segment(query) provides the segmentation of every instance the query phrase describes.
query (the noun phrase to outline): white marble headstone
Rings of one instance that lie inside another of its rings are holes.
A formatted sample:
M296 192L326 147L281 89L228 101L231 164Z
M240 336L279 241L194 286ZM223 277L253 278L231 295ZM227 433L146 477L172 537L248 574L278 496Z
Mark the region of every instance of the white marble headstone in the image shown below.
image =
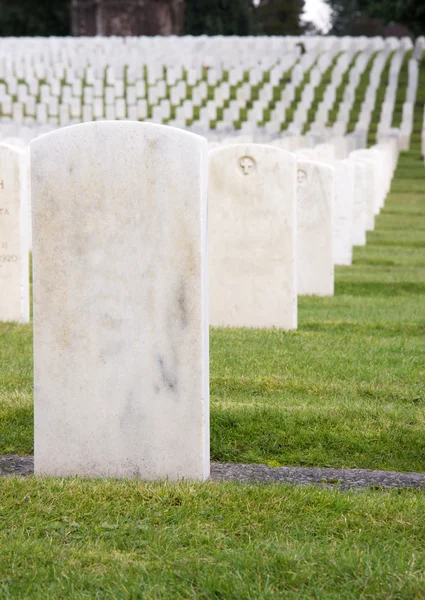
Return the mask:
M0 321L15 321L25 323L29 322L30 315L29 284L29 240L28 197L26 188L27 170L26 155L25 151L15 146L1 143L0 148Z
M99 122L73 126L38 138L31 145L33 210L35 397L35 470L36 474L129 477L148 479L205 479L209 473L209 429L208 332L206 274L206 244L207 140L166 126L127 122Z
M352 234L352 239L353 245L362 246L366 244L367 216L367 194L366 190L367 182L367 166L360 161L353 161L352 162L355 168L354 187L353 219Z
M209 155L209 188L208 192L209 218L209 262L210 320L212 325L239 327L273 327L285 329L297 328L296 250L296 165L294 156L281 149L258 144L240 144L212 150Z
M297 282L299 295L318 295L322 296L333 295L334 291L333 233L333 216L335 197L335 171L333 167L318 162L307 160L297 160L297 177L298 181L297 192Z
M365 193L366 211L366 231L373 231L375 227L375 208L377 203L378 189L378 174L376 171L376 164L373 156L369 152L368 150L358 150L350 153L349 158L364 165L365 167L365 185L364 189Z
M353 231L353 216L355 185L355 164L350 159L334 161L333 165L335 169L335 199L333 225L333 242L334 264L347 266L352 264Z

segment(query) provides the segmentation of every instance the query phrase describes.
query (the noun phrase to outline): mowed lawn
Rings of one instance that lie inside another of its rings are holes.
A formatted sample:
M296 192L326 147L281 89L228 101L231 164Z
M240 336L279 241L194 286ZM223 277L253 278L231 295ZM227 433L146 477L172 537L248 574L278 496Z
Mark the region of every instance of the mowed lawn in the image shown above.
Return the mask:
M345 492L329 489L275 485L199 484L147 484L135 481L110 481L71 479L11 479L0 481L0 598L18 600L94 599L105 600L207 600L342 599L358 600L421 599L425 593L425 494L413 490Z

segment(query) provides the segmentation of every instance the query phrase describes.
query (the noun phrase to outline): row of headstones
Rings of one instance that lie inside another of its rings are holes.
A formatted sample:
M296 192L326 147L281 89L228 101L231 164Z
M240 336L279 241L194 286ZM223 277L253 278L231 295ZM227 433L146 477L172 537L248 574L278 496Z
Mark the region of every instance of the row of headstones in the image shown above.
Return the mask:
M145 65L138 63L137 73L121 68L119 75L115 76L113 67L103 65L96 78L91 66L78 76L71 70L62 71L52 78L44 73L43 82L39 89L39 81L34 75L26 74L26 83L22 83L22 77L10 70L5 76L5 83L0 86L0 101L4 120L11 119L15 122L28 124L33 122L65 125L75 122L107 118L147 119L151 107L153 120L170 120L173 108L175 113L173 120L186 124L186 120L193 120L199 110L199 122L222 120L229 123L241 119L240 111L248 109L248 103L260 87L259 99L243 120L263 120L264 114L284 74L293 68L292 81L281 100L287 107L295 95L295 87L299 85L305 73L315 61L318 65L313 75L319 82L322 73L334 56L331 52L324 55L306 54L300 58L300 49L296 48L295 52L271 63L269 58L261 64L254 62L249 66L247 82L246 71L239 66L225 72L222 67L209 67L205 76L204 68L177 73L175 68L164 70L162 64L148 66L145 73ZM230 100L231 87L236 88L236 100ZM210 88L214 88L214 99L208 99ZM263 81L266 72L270 78L268 82ZM224 109L222 117L217 114L218 109ZM65 76L65 84L61 81Z
M227 145L209 152L204 138L166 126L128 122L102 122L69 127L38 138L31 143L33 246L34 330L35 472L39 474L132 477L147 479L205 479L209 473L208 295L213 319L219 324L237 324L287 328L287 316L296 310L297 277L305 261L328 252L331 271L336 168L273 146L248 144ZM2 206L0 220L7 251L0 260L2 281L7 283L12 267L21 266L20 294L27 283L25 240L26 211L18 197L25 172L18 149L0 145ZM356 213L360 195L367 198L364 229L372 228L374 216L381 206L398 156L394 140L373 149L352 153L345 163L347 202ZM319 262L315 262L302 284L318 279ZM316 157L331 156L332 149L318 149ZM363 191L350 195L364 175ZM19 228L14 245L7 245ZM208 294L207 265L210 273ZM345 206L342 193L338 201Z
M48 67L39 63L32 54L39 45L24 40L17 57L7 55L17 45L6 40L0 46L4 53L2 68L4 81L0 86L0 101L3 121L27 124L35 123L57 125L64 125L101 119L152 120L183 128L194 121L205 129L213 124L222 130L237 124L250 125L268 121L266 125L269 134L278 134L286 120L286 113L307 73L309 78L293 116L293 126L302 129L307 121L307 115L314 99L314 90L320 82L323 74L338 54L342 51L334 70L334 78L318 111L315 125L320 128L325 124L329 111L335 103L336 90L348 62L359 46L355 38L345 38L341 41L323 43L310 38L306 44L311 50L300 57L300 37L285 42L284 47L292 50L282 58L282 46L278 38L272 44L268 38L251 39L231 38L236 48L271 47L274 52L249 55L244 64L248 69L248 82L243 65L235 66L226 71L220 61L211 60L211 53L201 54L202 61L197 68L183 69L184 61L175 67L176 53L171 53L169 62L153 52L146 70L138 54L136 62L132 63L131 54L126 56L125 66L112 66L108 63L110 51L104 54L100 65L93 65L93 55L87 51L92 45L77 43L69 45L67 59L71 66L63 61ZM342 135L346 132L350 111L355 99L355 90L372 53L378 49L374 67L380 75L388 53L395 46L402 55L412 45L404 40L396 43L392 40L381 41L372 39L364 47L350 73L350 81L339 109L335 132ZM367 131L374 107L379 77L373 77L364 103L358 128ZM207 47L215 50L217 56L223 56L222 38L211 38ZM282 91L280 85L283 75L291 69L291 81ZM94 47L114 46L116 40L99 39ZM82 68L80 55L82 46L88 53ZM236 99L230 100L231 86L236 87ZM53 57L51 40L46 40L46 47ZM208 99L210 87L214 87L214 99ZM187 40L180 38L181 48L186 48ZM72 66L75 61L80 63L76 71ZM259 100L252 99L259 89ZM190 38L190 45L199 43ZM263 80L267 72L270 81ZM27 52L22 52L28 42Z
M297 295L334 295L334 265L351 265L353 246L366 244L366 232L374 229L375 216L380 212L387 194L398 157L397 139L392 138L367 150L350 150L349 138L332 138L328 144L321 144L312 149L300 148L305 137L273 141L270 145L236 144L229 138L222 147L212 146L210 156L209 211L210 225L209 247L210 267L210 315L211 325L297 328ZM297 190L288 174L296 165ZM241 177L235 171L234 164L239 164ZM282 197L286 199L283 207L280 201ZM296 150L295 141L301 142Z
M352 246L365 244L365 230L373 228L373 212L375 208L377 189L382 189L385 197L391 173L387 172L383 180L378 165L373 173L365 167L354 169L353 160L357 157L380 158L371 151L355 151L362 143L352 135L347 137L331 137L331 132L321 140L329 143L316 144L320 139L316 136L289 136L271 141L263 138L262 143L291 152L295 152L298 159L322 161L334 168L334 172L325 179L332 190L335 189L335 195L326 188L324 194L333 207L327 218L332 217L331 222L332 236L325 251L324 270L329 276L322 275L323 270L310 269L316 273L316 280L303 275L299 277L298 294L330 294L333 289L333 265L351 265ZM29 226L31 209L29 182L29 160L28 147L24 141L11 137L1 139L1 146L6 148L6 155L10 156L10 151L15 148L15 163L18 162L24 174L20 177L19 194L16 193L16 186L9 188L10 198L4 193L4 205L1 210L4 217L13 213L21 218L22 207L28 205L27 216L21 223L17 222L14 228L10 228L10 219L3 220L4 226L10 233L3 232L3 250L9 250L1 260L9 265L9 269L3 269L3 286L6 300L0 311L0 319L28 321L29 315L28 283L22 280L25 276L27 262L20 263L21 252L11 251L20 245L30 250L32 246L32 230ZM254 137L238 135L224 138L219 142L210 142L210 149L216 149L222 146L245 144L246 148L253 146L253 155L260 146L254 143ZM297 326L296 311L285 325L291 329ZM4 282L4 273L10 271L10 289ZM321 257L317 252L310 257L312 261ZM387 145L378 145L375 149L383 150ZM315 226L318 232L321 226L319 221ZM304 262L307 266L311 262L308 257ZM13 207L15 201L19 201L19 206ZM329 249L333 245L331 260ZM246 322L247 326L256 322ZM247 159L245 167L251 162ZM316 145L315 149L307 148ZM380 200L376 206L382 205Z
M207 100L208 86L204 80L192 91L192 98L181 102L175 109L175 118L171 119L172 100L163 99L152 109L151 120L155 122L167 121L171 125L185 128L189 122L195 122L199 126L207 128L214 122L219 130L224 130L233 126L234 122L241 121L244 132L267 118L266 129L269 134L278 134L286 119L286 109L294 100L299 84L297 64L293 70L293 81L286 86L283 91L279 90L280 99L274 101L274 106L267 116L265 112L276 95L276 88L272 81L268 83L262 82L258 100L251 102L252 89L249 83L242 84L236 91L236 100L230 100L230 84L226 81L216 87L213 100ZM65 100L60 106L58 98L45 98L47 105L42 102L37 104L36 117L24 117L24 108L21 102L14 103L11 117L3 118L6 122L31 124L37 122L44 125L48 122L54 126L58 121L63 124L74 123L96 119L102 119L104 114L110 119L130 116L131 120L147 119L148 111L148 101L144 99L135 100L136 104L127 105L128 98L117 98L115 104L105 104L104 98L92 98L93 104L81 105L81 98L72 98L70 107ZM357 60L358 68L354 67L350 72L350 81L345 91L343 101L340 105L337 120L334 126L335 133L343 135L346 131L351 109L355 99L355 90L360 79L361 73L367 65L367 57L360 55ZM304 88L301 99L294 114L290 129L302 130L307 120L307 116L314 99L314 90L321 80L323 68L314 67L310 73L310 81ZM329 111L335 101L337 79L328 86L323 102L319 107L312 129L316 129L324 126ZM361 122L360 129L367 130L374 105L367 93L362 114L366 113L365 122ZM3 103L3 110L10 110L10 98L7 99L7 106ZM282 73L282 66L270 75ZM186 82L179 82L182 86L186 88ZM179 94L179 98L183 98L184 90ZM389 113L387 105L387 114L392 115L393 107ZM49 115L59 113L59 117ZM248 101L252 106L247 109ZM222 108L222 114L217 113Z
M228 67L251 64L270 59L270 65L278 58L300 46L308 53L337 52L352 50L356 52L368 49L373 52L380 51L385 48L410 50L413 46L410 39L353 37L338 38L329 36L324 37L260 36L250 37L226 36L172 37L159 36L159 37L109 38L0 38L0 76L4 73L4 63L16 65L21 79L26 65L34 65L42 78L49 74L45 70L54 65L62 65L76 69L80 73L87 65L91 65L96 69L98 65L109 64L113 66L138 65L140 60L167 65L183 65L187 68L208 64L212 66L221 65Z
M332 175L324 177L331 189L335 189L335 195L326 188L325 203L329 201L333 207L327 218L331 218L332 239L328 239L328 246L324 251L326 257L323 262L324 269L319 270L315 267L310 269L317 274L315 280L303 275L299 277L298 294L330 294L333 289L333 265L351 265L352 246L365 244L365 230L373 228L374 219L372 211L381 206L382 197L385 197L391 172L386 172L383 181L379 163L374 172L366 167L354 167L353 160L360 157L379 160L377 153L371 150L363 151L355 150L362 144L353 136L334 138L329 132L327 143L318 144L313 150L307 147L315 145L319 138L312 136L289 136L272 141L263 139L261 143L296 153L297 158L325 162L335 169ZM9 235L3 232L3 250L18 248L18 232L21 246L31 248L32 238L28 215L31 211L28 171L29 167L28 148L24 141L14 138L3 138L2 145L6 147L6 155L10 156L10 150L15 148L15 163L18 161L23 171L18 196L14 185L10 198L2 209L4 217L12 213L20 217L24 206L29 205L27 217L10 230L10 219L3 220L5 228L9 230ZM4 253L2 261L9 264L9 269L3 269L3 273L10 271L10 288L3 282L6 300L0 312L0 318L4 320L20 320L27 322L29 315L28 284L22 280L25 275L27 263L20 263L21 252ZM238 135L210 143L210 149L216 149L221 146L245 144L246 148L253 146L253 155L259 147L251 136ZM296 311L285 325L291 329L297 326ZM320 253L315 253L304 261L306 265L320 258ZM375 201L378 188L384 190L380 200ZM376 146L375 150L382 150L389 147L389 143ZM18 200L21 208L10 206ZM320 231L321 223L315 225L317 231ZM398 148L395 137L392 147ZM246 170L250 161L247 159L245 166ZM388 158L386 164L393 164ZM246 322L247 326L256 322ZM332 253L328 250L333 246ZM8 194L4 194L5 201ZM323 270L328 276L322 274Z

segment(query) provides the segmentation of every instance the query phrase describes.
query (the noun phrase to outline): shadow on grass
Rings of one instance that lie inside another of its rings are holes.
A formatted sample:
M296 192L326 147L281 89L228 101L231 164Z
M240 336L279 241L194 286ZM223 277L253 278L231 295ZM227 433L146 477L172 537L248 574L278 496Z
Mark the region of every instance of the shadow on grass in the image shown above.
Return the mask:
M0 454L19 454L24 455L33 454L34 448L33 437L34 419L32 407L19 407L3 411L1 415L0 440Z
M314 321L304 322L299 325L299 331L303 331L330 334L348 334L352 335L357 334L361 336L368 335L372 335L376 333L380 334L386 338L390 337L409 336L425 336L425 314L424 316L424 323L409 323L391 324L387 322L374 324L368 323L356 323L344 321L335 323L319 321Z
M335 295L368 296L378 296L393 297L407 294L420 295L425 294L425 282L383 282L375 281L358 283L360 282L351 282L337 281L335 284Z
M394 414L386 413L385 421L389 427L382 427L380 414L360 416L355 410L351 415L344 413L345 422L337 411L331 414L309 413L286 411L284 401L280 408L225 409L212 407L211 416L211 459L215 461L249 463L266 463L272 466L301 466L362 468L425 472L425 438L419 425L407 419L403 422Z
M384 239L376 234L372 232L368 237L367 243L369 247L383 247L381 246L390 247L404 247L421 248L425 248L425 241L413 240L405 239L407 240L398 239L392 240L388 239Z

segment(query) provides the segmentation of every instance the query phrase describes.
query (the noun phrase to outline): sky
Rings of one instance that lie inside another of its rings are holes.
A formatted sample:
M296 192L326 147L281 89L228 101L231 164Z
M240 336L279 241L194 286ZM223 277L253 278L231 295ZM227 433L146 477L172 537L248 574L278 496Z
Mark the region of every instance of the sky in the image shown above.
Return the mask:
M306 0L305 7L304 19L308 21L312 21L317 27L321 29L325 32L329 29L330 25L330 10L329 6L325 4L324 0Z

